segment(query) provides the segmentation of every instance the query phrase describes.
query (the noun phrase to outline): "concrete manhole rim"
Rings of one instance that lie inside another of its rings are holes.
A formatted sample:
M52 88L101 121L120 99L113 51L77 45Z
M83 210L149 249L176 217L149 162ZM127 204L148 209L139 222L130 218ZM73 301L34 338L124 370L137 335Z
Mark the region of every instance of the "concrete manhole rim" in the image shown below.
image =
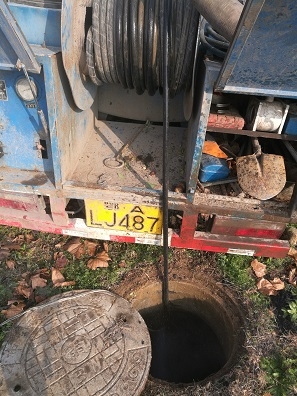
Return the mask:
M239 300L233 291L227 286L208 278L205 274L195 273L195 280L180 279L182 280L169 280L169 300L176 300L177 294L175 289L177 285L181 288L185 288L187 296L192 293L189 289L196 290L192 297L196 298L198 294L203 294L203 298L208 298L224 313L227 322L225 330L227 332L231 330L233 339L233 343L231 347L227 362L220 370L200 381L195 382L200 385L204 385L208 382L216 380L229 373L232 368L238 361L240 356L244 350L244 346L245 332L244 334L245 323L244 310ZM152 289L155 287L158 293L157 301L161 302L161 282L156 279L148 280L143 283L135 280L136 288L135 286L132 291L128 284L126 289L124 286L121 290L121 294L131 302L132 306L141 313L144 307L141 304L139 294L143 293L148 290L149 299L154 305L147 305L147 307L155 305L152 297L153 293ZM150 380L160 383L169 384L168 382L150 377ZM190 385L187 383L185 384L175 384L186 387Z

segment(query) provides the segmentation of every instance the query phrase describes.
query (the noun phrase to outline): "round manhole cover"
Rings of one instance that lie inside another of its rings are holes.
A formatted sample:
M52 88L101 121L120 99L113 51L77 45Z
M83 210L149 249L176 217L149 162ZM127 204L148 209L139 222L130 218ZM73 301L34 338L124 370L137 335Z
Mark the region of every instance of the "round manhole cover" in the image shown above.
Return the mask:
M131 307L130 303L118 296L107 291L66 292L58 298L54 297L47 302L25 313L12 329L2 347L0 355L1 362L0 371L0 394L29 396L58 395L78 396L93 395L124 396L139 395L143 389L148 377L151 359L151 349L150 338L146 325L138 312Z

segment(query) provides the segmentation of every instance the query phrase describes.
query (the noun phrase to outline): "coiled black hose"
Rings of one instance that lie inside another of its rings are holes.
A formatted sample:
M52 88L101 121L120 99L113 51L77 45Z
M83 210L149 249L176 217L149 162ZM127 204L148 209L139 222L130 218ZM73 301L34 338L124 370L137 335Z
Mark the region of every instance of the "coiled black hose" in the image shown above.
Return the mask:
M94 84L98 85L105 83L121 84L125 89L135 89L138 94L142 94L146 89L151 96L159 89L162 93L163 82L162 71L162 20L161 16L164 0L93 0L92 7L92 24L88 29L86 39L86 58L88 73ZM169 91L171 98L185 88L191 81L199 19L199 15L191 0L170 0L169 12Z
M230 44L228 40L227 40L221 35L214 30L207 21L203 18L201 24L200 34L200 38L201 42L205 49L206 50L207 50L214 55L220 58L224 59Z

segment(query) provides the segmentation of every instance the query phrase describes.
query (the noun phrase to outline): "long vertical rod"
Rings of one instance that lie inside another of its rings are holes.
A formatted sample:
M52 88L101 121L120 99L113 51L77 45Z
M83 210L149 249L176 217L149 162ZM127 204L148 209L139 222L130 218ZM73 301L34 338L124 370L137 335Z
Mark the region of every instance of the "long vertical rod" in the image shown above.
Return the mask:
M168 192L169 188L168 165L168 141L169 119L169 108L168 104L169 100L168 75L168 22L168 0L163 0L164 7L163 10L163 255L164 259L163 264L163 273L162 296L162 301L165 312L168 308L169 299L168 282Z

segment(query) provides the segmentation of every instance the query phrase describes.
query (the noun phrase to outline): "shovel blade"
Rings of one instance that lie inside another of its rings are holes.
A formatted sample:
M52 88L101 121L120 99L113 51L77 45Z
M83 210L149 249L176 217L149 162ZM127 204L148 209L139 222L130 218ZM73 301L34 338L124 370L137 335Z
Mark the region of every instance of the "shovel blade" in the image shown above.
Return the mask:
M267 200L279 194L285 186L286 182L286 174L283 156L271 154L263 154L263 152L259 158L255 154L237 158L236 164L237 170L238 182L244 192L259 200Z

